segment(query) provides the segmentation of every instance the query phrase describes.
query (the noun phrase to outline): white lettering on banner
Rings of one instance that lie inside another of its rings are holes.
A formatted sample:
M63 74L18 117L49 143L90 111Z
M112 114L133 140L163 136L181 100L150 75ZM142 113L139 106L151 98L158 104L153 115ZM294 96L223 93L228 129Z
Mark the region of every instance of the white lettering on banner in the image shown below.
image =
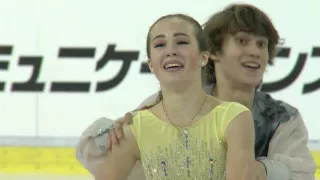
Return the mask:
M82 131L97 118L102 116L117 118L132 110L148 96L156 92L159 88L158 82L154 76L150 74L145 64L146 60L145 45L147 30L154 20L163 15L178 12L190 14L202 23L212 14L233 1L221 1L215 2L211 0L187 1L178 0L174 1L165 0L155 6L155 2L143 0L130 1L122 0L109 2L102 0L91 2L82 2L73 0L65 1L60 0L48 2L39 1L29 4L22 0L5 2L0 12L2 26L0 36L0 135L49 136L79 136ZM252 0L247 2L254 4L268 12L280 33L281 37L285 39L285 43L277 56L275 66L267 69L262 90L271 93L274 98L285 101L299 109L309 130L311 139L320 139L320 134L317 130L319 123L315 117L320 99L319 89L320 83L320 38L318 34L320 26L313 23L319 21L316 17L320 16L318 9L320 2L315 1L305 2L303 11L300 3L296 4L291 1L265 1ZM286 9L286 17L283 13L283 9L273 7L285 7L290 3L290 9Z

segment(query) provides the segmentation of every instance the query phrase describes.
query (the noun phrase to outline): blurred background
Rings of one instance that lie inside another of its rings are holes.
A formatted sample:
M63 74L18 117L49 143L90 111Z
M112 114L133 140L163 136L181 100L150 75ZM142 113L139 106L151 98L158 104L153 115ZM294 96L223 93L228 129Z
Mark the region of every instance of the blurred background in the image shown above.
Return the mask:
M72 180L90 180L94 179L81 166L75 158L75 145L84 129L99 117L117 118L134 109L145 98L158 90L159 85L155 77L151 75L145 65L146 59L145 42L148 29L153 22L161 16L172 13L187 13L203 24L214 13L228 5L240 1L222 0L174 0L149 1L145 0L119 0L115 1L99 0L0 0L0 133L0 180ZM319 110L320 94L320 38L319 11L320 1L312 0L296 1L284 0L280 1L276 0L263 1L259 0L249 0L240 2L252 3L262 9L270 16L284 41L274 67L269 67L265 74L263 90L270 93L275 98L292 104L300 110L309 131L309 146L320 169L320 131L320 122L316 114ZM143 82L143 86L136 85Z

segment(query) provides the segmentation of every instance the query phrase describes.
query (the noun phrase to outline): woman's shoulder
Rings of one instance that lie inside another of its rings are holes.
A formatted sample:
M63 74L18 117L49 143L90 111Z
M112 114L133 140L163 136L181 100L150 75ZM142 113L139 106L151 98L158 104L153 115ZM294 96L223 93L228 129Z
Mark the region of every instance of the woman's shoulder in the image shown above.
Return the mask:
M208 99L209 107L210 105L212 110L217 109L226 111L225 110L239 109L248 110L250 110L247 107L237 102L234 102L224 101L215 97L211 96L210 95Z
M141 122L141 123L145 121L156 120L160 116L162 112L158 104L151 106L135 111L133 118L133 122Z

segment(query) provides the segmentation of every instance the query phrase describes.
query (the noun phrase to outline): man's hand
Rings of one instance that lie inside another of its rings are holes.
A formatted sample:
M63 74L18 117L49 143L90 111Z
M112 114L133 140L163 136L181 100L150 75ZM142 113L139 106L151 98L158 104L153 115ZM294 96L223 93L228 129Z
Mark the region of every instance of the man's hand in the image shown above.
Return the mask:
M112 130L110 130L108 134L107 149L108 151L111 150L113 144L118 144L121 139L123 136L122 128L124 123L128 123L128 124L132 123L132 115L129 113L127 113L124 118L122 118L116 121L115 122Z
M267 175L265 166L262 162L258 161L255 162L256 174L257 180L265 180L267 179Z

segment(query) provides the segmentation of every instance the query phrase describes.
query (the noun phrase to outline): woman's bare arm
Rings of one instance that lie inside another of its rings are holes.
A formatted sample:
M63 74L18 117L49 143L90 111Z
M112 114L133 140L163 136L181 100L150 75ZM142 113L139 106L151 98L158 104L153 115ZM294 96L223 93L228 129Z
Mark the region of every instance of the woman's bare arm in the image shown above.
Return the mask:
M131 125L125 125L124 124L123 129L124 136L120 143L116 145L113 145L111 151L109 151L105 161L101 169L98 173L96 177L96 180L126 180L128 177L131 171L137 160L139 160L139 150L136 141L132 132L129 126Z
M227 180L255 180L255 169L254 165L255 161L254 148L254 122L252 117L252 113L249 111L245 111L240 114L233 119L230 123L226 129L225 134L225 139L227 143L227 154L226 177Z
M86 169L95 177L101 168L109 153L107 150L107 144L111 144L112 139L109 139L106 129L110 128L114 121L114 120L107 118L103 117L93 122L82 134L79 142L76 148L76 157L84 167ZM138 109L155 103L157 98L157 93L150 96L141 103L137 108ZM143 179L140 176L136 179ZM120 117L116 122L121 120ZM130 124L132 120L132 116L130 122ZM111 133L115 133L110 131L109 131ZM115 135L112 137L116 137ZM139 169L141 169L141 165L140 167ZM121 129L122 131L122 126Z

